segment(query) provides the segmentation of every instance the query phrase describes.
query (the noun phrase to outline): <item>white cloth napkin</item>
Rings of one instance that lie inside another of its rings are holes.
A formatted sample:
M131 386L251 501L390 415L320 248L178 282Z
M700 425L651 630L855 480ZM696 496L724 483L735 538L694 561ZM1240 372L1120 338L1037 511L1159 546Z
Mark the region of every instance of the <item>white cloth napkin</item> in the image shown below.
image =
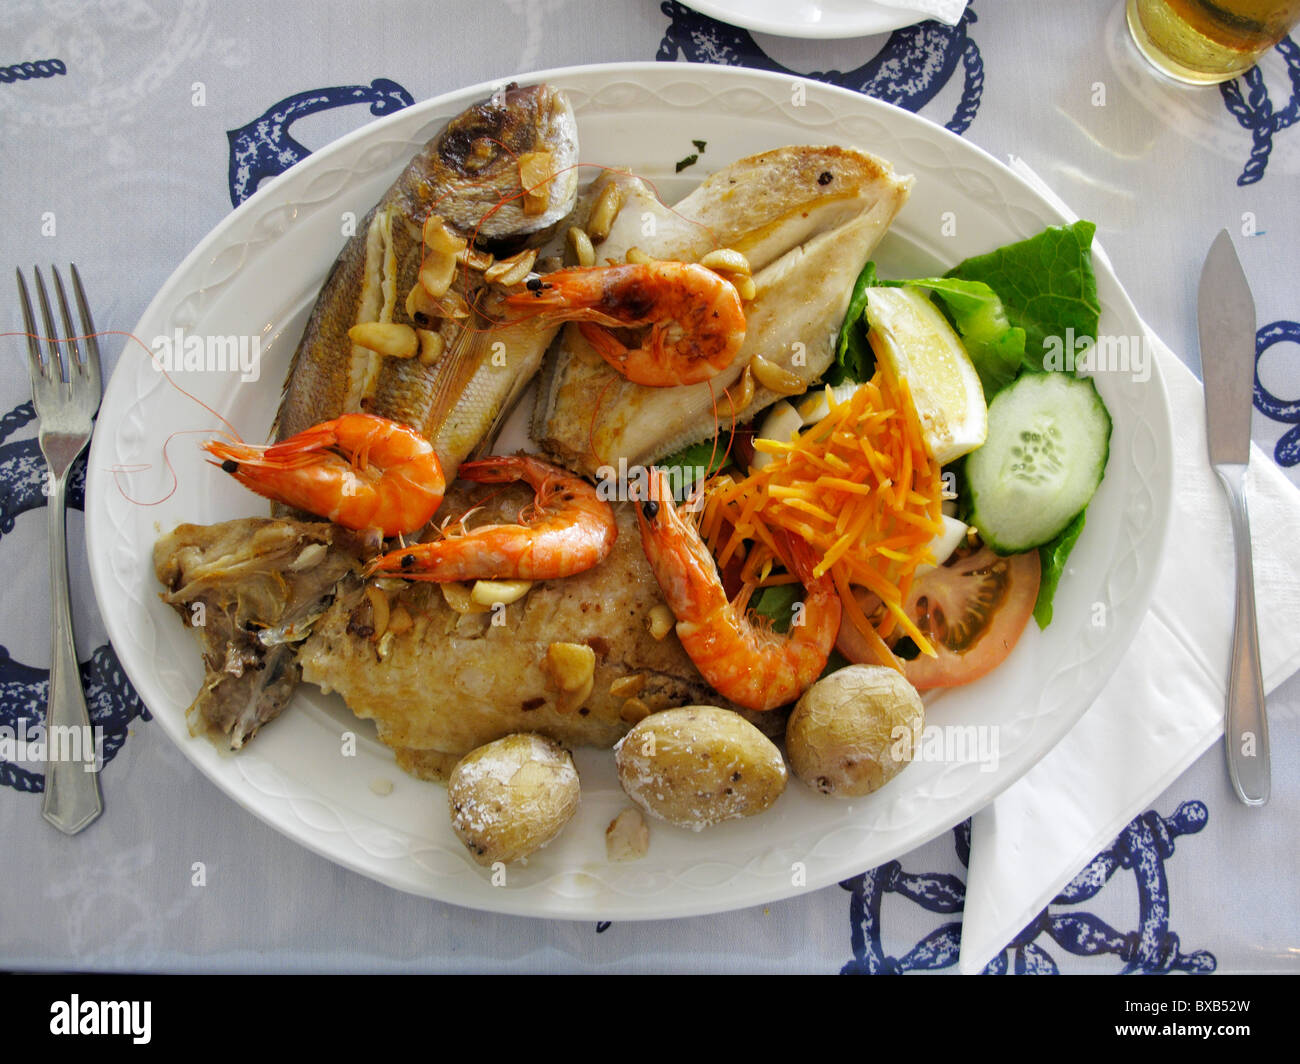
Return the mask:
M1142 811L1222 735L1233 611L1234 557L1226 498L1208 462L1202 386L1185 365L1148 329L1156 359L1166 381L1176 434L1174 499L1169 538L1151 609L1116 674L1084 717L1035 768L974 817L959 965L962 973L979 973L1132 818ZM1294 540L1300 521L1300 494L1259 448L1253 446L1247 482L1258 616L1269 621L1259 629L1265 689L1270 692L1300 668L1300 572ZM1022 161L1013 157L1010 165L1073 219L1074 215Z
M937 20L951 26L959 23L969 0L875 0L877 6L908 10L914 10L923 14L928 18Z

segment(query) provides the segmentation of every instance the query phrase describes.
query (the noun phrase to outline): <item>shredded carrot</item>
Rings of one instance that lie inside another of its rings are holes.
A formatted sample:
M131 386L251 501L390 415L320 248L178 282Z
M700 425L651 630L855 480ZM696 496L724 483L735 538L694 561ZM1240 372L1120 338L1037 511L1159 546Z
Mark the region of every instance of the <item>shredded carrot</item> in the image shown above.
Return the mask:
M798 582L798 577L792 573L775 573L765 578L754 582L756 587L772 587L793 584Z
M834 580L844 606L845 615L853 626L865 639L869 647L882 664L902 672L902 666L857 602L842 570L835 570Z
M743 479L715 486L707 498L701 527L721 566L734 557L743 557L742 579L746 588L793 583L790 573L771 572L773 563L782 560L778 545L782 532L803 538L814 550L814 579L829 573L844 604L846 621L857 629L884 664L898 666L883 639L898 629L910 636L924 654L934 652L903 608L917 565L932 560L928 544L941 530L941 469L927 453L921 426L905 379L893 379L883 371L840 402L829 396L827 415L788 443L756 439L755 449L772 456L772 460ZM872 620L853 597L853 587L865 588L880 598L883 608ZM744 540L754 542L754 550L745 554Z
M784 500L783 505L822 520L834 523L835 519L834 515L813 503L798 497Z
M854 482L840 477L822 476L816 482L816 487L826 487L848 492L852 494L868 495L871 491L870 485Z
M767 579L771 572L774 556L770 550L759 543L746 557L739 574L742 582L760 584Z

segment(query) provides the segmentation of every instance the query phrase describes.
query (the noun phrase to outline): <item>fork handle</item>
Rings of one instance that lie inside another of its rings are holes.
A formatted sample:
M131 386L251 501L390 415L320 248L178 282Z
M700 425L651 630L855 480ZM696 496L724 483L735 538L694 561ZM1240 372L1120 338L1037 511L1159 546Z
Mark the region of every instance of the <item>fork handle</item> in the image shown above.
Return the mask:
M1236 591L1234 625L1225 718L1225 740L1230 780L1239 799L1249 806L1261 806L1269 799L1271 778L1269 744L1263 680L1259 654L1250 532L1245 492L1245 465L1219 465L1216 469L1228 497L1235 553Z
M46 752L45 785L42 816L65 834L76 834L93 822L103 811L94 736L81 683L75 647L69 589L65 526L67 470L61 475L52 477L53 491L48 503L52 642L49 679L49 699L46 715Z

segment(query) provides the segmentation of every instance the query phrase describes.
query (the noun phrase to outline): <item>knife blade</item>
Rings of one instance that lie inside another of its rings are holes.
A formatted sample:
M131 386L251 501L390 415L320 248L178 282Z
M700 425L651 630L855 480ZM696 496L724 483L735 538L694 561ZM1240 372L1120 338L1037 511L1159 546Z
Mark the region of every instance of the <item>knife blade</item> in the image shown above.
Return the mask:
M1220 231L1210 249L1201 274L1198 295L1198 317L1203 381L1205 389L1210 464L1248 463L1255 364L1256 313L1252 294L1227 229Z
M1236 588L1234 625L1225 714L1225 736L1229 775L1238 798L1249 806L1263 805L1269 798L1271 774L1263 682L1259 658L1249 523L1244 484L1250 455L1250 432L1254 385L1256 316L1253 296L1227 229L1218 234L1207 255L1198 286L1198 318L1200 353L1206 405L1208 457L1228 496L1235 553Z

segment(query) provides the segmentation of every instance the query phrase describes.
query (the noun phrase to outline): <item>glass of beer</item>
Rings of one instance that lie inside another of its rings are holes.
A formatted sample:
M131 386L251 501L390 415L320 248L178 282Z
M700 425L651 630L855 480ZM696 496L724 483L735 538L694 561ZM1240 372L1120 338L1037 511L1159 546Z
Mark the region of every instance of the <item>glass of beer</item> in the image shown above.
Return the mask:
M1127 23L1134 42L1147 60L1164 74L1190 84L1214 84L1235 78L1253 66L1261 55L1279 42L1300 19L1300 0L1127 0Z

